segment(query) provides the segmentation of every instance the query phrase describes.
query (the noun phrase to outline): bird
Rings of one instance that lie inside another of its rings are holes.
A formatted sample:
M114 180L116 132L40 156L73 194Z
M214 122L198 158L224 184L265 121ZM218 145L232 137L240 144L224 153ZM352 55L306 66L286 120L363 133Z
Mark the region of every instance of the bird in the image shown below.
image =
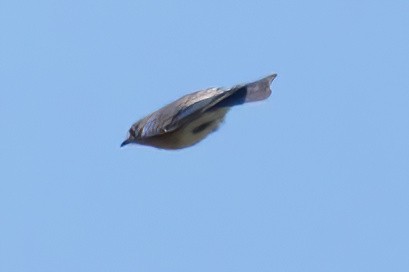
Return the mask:
M130 144L138 144L168 150L176 150L192 146L199 142L218 129L230 108L239 105L249 102L253 102L267 99L271 94L270 85L277 75L274 73L254 82L236 85L230 88L214 87L204 89L186 95L150 114L133 124L129 130L126 140L122 142L121 147Z

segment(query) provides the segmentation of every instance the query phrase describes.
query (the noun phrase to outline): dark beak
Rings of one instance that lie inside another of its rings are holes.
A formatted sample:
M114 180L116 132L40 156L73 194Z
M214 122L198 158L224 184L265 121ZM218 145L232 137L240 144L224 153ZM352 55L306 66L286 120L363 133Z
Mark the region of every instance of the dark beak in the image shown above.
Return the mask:
M121 143L120 147L122 147L132 142L132 140L128 138L129 139L127 139Z

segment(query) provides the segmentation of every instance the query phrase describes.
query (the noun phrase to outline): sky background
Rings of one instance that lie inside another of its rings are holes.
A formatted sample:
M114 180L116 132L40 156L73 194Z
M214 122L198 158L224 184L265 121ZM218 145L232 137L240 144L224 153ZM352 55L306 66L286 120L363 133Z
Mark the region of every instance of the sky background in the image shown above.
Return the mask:
M188 1L0 1L0 271L54 271L179 271L409 271L409 1ZM221 129L194 147L174 152L139 146L120 147L132 122L187 93L210 86L229 86L258 79L272 72L279 74L272 85L273 93L268 100L231 109Z

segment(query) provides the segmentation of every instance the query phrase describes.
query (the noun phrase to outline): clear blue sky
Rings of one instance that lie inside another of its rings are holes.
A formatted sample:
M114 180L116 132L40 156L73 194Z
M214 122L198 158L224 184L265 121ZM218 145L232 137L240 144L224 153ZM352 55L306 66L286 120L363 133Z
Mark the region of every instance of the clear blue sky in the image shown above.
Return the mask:
M12 0L0 3L0 243L0 272L82 271L196 271L409 271L409 1L29 1ZM186 93L210 86L228 86L257 79L272 72L278 72L271 97L264 102L233 108L221 129L194 147L176 152L163 151L141 146L118 148L132 122Z

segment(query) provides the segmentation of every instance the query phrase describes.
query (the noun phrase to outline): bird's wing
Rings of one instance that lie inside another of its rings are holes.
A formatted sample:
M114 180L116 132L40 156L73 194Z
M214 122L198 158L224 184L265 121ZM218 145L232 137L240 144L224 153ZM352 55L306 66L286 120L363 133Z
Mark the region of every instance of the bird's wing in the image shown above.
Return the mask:
M142 137L150 137L173 131L197 118L206 111L214 107L214 109L225 107L229 107L248 102L258 101L268 98L271 93L270 84L277 74L273 74L257 81L246 84L238 85L229 89L219 88L210 88L186 95L162 108L143 119L139 125L143 128L142 133Z
M173 131L188 123L196 118L213 106L221 101L232 93L220 88L210 88L186 95L162 108L148 116L142 121L141 125L143 126L142 137L150 137Z

